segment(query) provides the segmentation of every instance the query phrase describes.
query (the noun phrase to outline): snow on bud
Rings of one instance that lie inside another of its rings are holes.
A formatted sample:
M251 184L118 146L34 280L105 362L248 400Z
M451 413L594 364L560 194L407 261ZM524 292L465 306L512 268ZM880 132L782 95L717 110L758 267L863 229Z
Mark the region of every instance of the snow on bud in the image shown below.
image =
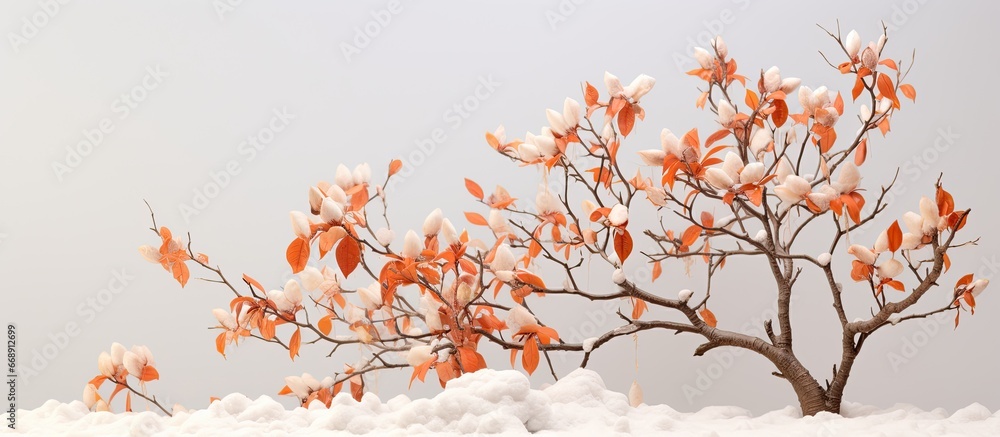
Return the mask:
M375 232L375 236L378 243L383 246L387 246L390 245L394 238L394 232L390 229L384 228L384 227L379 229Z
M763 74L763 82L765 90L769 93L772 93L780 89L782 82L779 69L777 66L773 66L767 70Z
M628 220L628 209L625 205L619 204L615 204L610 211L608 217L609 222L613 226L620 226L625 224Z
M724 126L729 126L733 121L736 115L736 109L732 106L728 100L721 99L718 105L718 122Z
M98 361L98 366L100 374L106 377L112 377L115 373L115 366L112 359L111 355L106 352L102 352L99 356Z
M726 58L728 55L728 49L726 44L721 36L716 36L712 44L718 54L720 58Z
M361 287L357 289L358 294L364 308L371 310L376 310L382 306L381 286L377 281L366 287Z
M110 353L112 360L112 364L116 367L123 365L123 357L126 350L123 345L115 341L110 348Z
M678 300L685 303L689 301L693 295L692 291L688 289L683 289L678 292Z
M655 79L645 74L640 74L626 87L624 89L624 93L634 101L637 102L652 89L655 83Z
M222 327L224 327L229 330L235 330L237 326L236 320L235 319L231 312L220 308L212 309L213 314L218 321Z
M888 235L886 230L883 230L878 236L874 245L874 252L879 253L884 252L888 250Z
M406 359L407 363L414 367L416 367L429 361L432 359L437 359L436 354L433 354L431 346L427 345L420 346L413 346L407 353Z
M493 260L490 264L490 268L493 272L502 271L511 271L514 269L516 262L515 258L509 246L505 243L504 243L497 247Z
M92 409L97 402L99 397L96 386L93 384L87 384L84 389L82 400L88 409Z
M426 217L423 223L422 230L425 236L429 237L439 234L443 221L443 214L441 208L436 208Z
M339 164L336 170L334 181L335 184L345 191L351 188L354 184L354 180L353 176L351 172L347 167L342 164Z
M328 376L323 378L324 379L320 381L320 387L324 389L328 389L332 388L335 384L335 379L332 377Z
M867 265L874 265L877 256L872 250L866 247L859 244L854 244L849 247L847 252L852 255L856 257L858 260Z
M983 278L974 281L968 286L968 290L971 292L974 297L978 297L985 289L989 284L990 280Z
M511 332L517 332L524 326L538 323L535 316L529 311L522 306L515 304L510 310L507 315L507 321L508 325L511 329Z
M402 252L403 257L413 259L418 258L423 248L423 245L418 235L412 230L410 230L405 234Z
M291 304L296 307L302 302L302 296L300 284L294 279L289 279L285 284L283 291L285 299Z
M628 394L629 404L634 408L640 406L643 402L643 394L642 390L637 381L634 380L629 390Z
M801 84L801 79L799 78L792 77L782 79L781 84L779 89L787 95L789 95L797 89Z
M857 56L860 50L861 46L861 39L859 35L855 30L851 30L851 32L847 35L844 47L849 57L853 58Z
M158 249L150 245L144 245L139 247L139 251L142 257L147 261L153 263L160 263L162 256Z
M753 238L753 240L761 244L765 244L768 240L768 235L765 229L760 229Z
M569 130L571 130L580 124L580 106L579 102L571 98L567 98L564 100L563 113L563 118Z
M901 316L897 313L892 313L887 319L887 321L894 325L898 324L901 320Z
M325 279L321 271L315 267L307 266L299 273L299 276L302 281L302 286L309 291L313 291L319 288Z
M292 227L294 234L301 238L307 239L311 237L312 233L308 217L303 213L299 211L291 211L290 216Z
M640 150L638 153L643 162L644 165L655 166L662 166L666 156L666 152L662 150L654 149L648 149L646 150Z
M459 235L452 223L446 217L442 221L441 230L444 240L450 245L455 245L461 243Z
M562 114L552 109L546 109L546 117L551 128L553 132L555 132L562 136L566 134L569 128Z
M712 69L714 65L714 56L706 50L700 47L694 47L694 54L695 58L703 70L704 69Z
M323 221L327 223L337 223L341 222L344 216L344 212L342 206L337 202L331 198L324 198L321 205L320 216Z
M818 263L822 266L828 266L831 261L832 257L830 253L821 253L817 258Z
M895 259L889 259L878 266L876 270L880 278L885 279L893 278L897 276L903 272L904 267L901 262Z
M618 77L606 71L604 75L604 82L609 94L613 97L617 97L622 95L624 93L624 89Z
M304 384L309 388L311 392L318 390L321 386L320 381L308 373L303 373L301 378Z
M812 89L806 86L800 86L798 93L798 99L801 106L804 110L806 114L811 115L813 112L816 105L815 95Z
M371 178L371 169L368 163L363 163L356 166L352 174L352 180L355 185L360 185L365 184L369 182Z
M919 204L920 214L923 222L922 231L924 235L932 234L935 231L940 220L939 211L935 202L926 197L921 197Z
M740 183L743 184L756 183L762 179L766 170L764 164L760 162L757 162L746 165L740 173Z
M834 185L835 189L842 194L849 193L856 190L860 181L861 177L859 170L853 163L848 161L844 163L840 170L837 181Z
M734 182L724 170L713 167L706 170L705 175L707 181L716 188L722 190L727 190L731 188Z
M612 279L613 283L620 285L625 283L626 277L622 269L617 267L612 274Z

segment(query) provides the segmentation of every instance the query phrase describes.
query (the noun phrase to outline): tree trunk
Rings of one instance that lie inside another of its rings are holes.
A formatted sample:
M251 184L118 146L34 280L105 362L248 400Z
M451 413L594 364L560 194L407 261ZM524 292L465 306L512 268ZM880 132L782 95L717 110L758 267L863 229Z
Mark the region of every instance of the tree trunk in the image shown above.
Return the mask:
M778 365L782 375L791 385L797 396L803 416L809 416L823 411L839 413L839 399L836 408L828 401L827 392L819 383L797 359L791 355Z

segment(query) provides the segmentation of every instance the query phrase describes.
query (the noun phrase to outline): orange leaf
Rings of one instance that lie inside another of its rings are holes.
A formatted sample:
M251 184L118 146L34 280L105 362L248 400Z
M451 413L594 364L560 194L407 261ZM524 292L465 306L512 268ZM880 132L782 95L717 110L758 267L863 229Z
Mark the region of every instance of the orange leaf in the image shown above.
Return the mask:
M132 412L131 401L131 392L128 392L126 395L125 411L128 412Z
M190 274L189 270L187 266L184 262L175 262L172 267L172 272L174 279L178 281L183 288L189 280Z
M662 267L661 262L654 262L653 265L654 263L652 270L652 281L655 281L662 273Z
M299 351L301 344L301 332L300 328L296 328L289 341L289 356L293 361L298 354L299 356Z
M157 370L152 366L145 366L142 373L139 377L140 381L146 382L160 379L159 378L159 375Z
M862 139L859 143L856 149L855 154L855 159L854 161L856 166L861 166L865 162L867 155L867 139Z
M481 187L475 182L465 177L465 185L470 194L471 194L477 199L482 200L484 196L484 193Z
M747 88L746 93L745 101L751 111L757 109L759 104L759 99L756 93Z
M730 134L730 131L727 129L722 129L715 132L706 139L704 147L709 149L715 142L724 138ZM706 158L714 154L715 150L714 148L713 151L705 155ZM723 145L719 147L724 147Z
M391 176L397 173L402 167L402 163L399 159L395 159L390 162L389 168L388 175Z
M623 136L627 136L633 129L635 118L635 114L633 106L630 104L625 104L618 113L618 123L620 131Z
M694 148L695 149L700 149L700 142L698 134L697 128L694 128L689 131L683 136L681 144L685 146Z
M534 288L544 290L545 286L541 278L529 272L524 271L520 271L517 273L517 277L520 281L530 285Z
M264 288L258 281L251 277L246 274L243 275L243 280L248 284L262 292L265 292Z
M221 332L217 337L215 341L217 350L225 359L226 336L227 332Z
M346 279L356 268L360 262L361 257L360 250L360 244L350 239L343 239L336 249L336 258L339 266Z
M865 85L860 75L856 79L854 86L852 90L852 99L855 100L858 98L864 89Z
M421 382L425 382L425 377L431 366L436 361L432 360L425 361L426 362L414 367L414 370L411 376L409 383L409 387L412 387L412 383L415 379L419 379Z
M529 336L524 345L522 359L522 365L529 375L535 371L539 363L539 351L537 342L534 336Z
M633 241L631 236L627 230L623 230L622 232L615 235L614 240L614 248L620 263L624 264L625 261L629 256L633 248Z
M713 328L717 326L717 320L714 314L707 307L703 307L699 310L699 314L706 324Z
M335 244L348 234L342 227L337 226L332 228L325 232L320 233L319 238L320 259L321 259L333 248Z
M475 225L488 226L488 223L485 218L481 215L477 213L473 212L465 212L465 217L469 223Z
M900 91L904 94L904 96L908 98L912 101L915 101L916 93L915 89L912 85L908 84L903 84L899 86Z
M332 315L326 315L319 320L317 324L318 329L325 335L329 335L332 330Z
M888 244L889 250L893 252L897 251L901 245L903 236L897 219L887 230Z
M894 88L891 80L887 74L879 74L877 80L877 86L880 93L885 97L890 99L894 103L894 107L899 107L899 101Z
M771 116L772 121L776 127L781 127L787 120L789 114L787 105L784 100L776 100L771 103L775 109Z
M596 105L599 98L599 93L595 87L589 83L586 83L585 96L585 102L588 107Z
M697 240L700 235L701 231L700 227L696 225L692 225L686 229L682 236L681 241L683 246L689 246L693 244Z
M309 240L299 237L290 243L286 251L286 258L294 273L302 272L308 261L310 252L310 247Z

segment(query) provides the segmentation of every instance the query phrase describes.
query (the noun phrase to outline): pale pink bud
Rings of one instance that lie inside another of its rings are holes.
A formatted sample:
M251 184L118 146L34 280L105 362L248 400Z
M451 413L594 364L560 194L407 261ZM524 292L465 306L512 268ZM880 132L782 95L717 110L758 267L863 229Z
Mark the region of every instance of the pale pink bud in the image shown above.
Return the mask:
M624 89L618 77L606 71L604 75L604 82L609 94L613 97L617 97L622 95L624 93Z
M763 82L765 90L769 93L772 93L780 89L782 80L781 81L780 71L777 66L773 66L767 70L763 74Z
M309 239L312 234L308 217L303 213L299 211L293 211L289 213L294 234L301 238Z
M849 247L847 252L852 255L856 257L858 260L867 265L874 265L877 256L872 250L864 246L858 244L854 244Z
M652 89L655 83L655 79L645 74L640 74L624 89L624 93L634 101L637 102Z
M706 50L700 47L694 47L694 54L695 58L702 69L712 69L714 66L714 60L715 56L710 53Z
M735 108L726 100L722 98L718 105L718 122L724 126L727 126L731 124L735 118L736 112Z
M894 259L889 259L877 267L877 272L879 277L885 279L893 278L897 276L903 272L904 266L898 260Z
M439 234L443 220L443 214L441 208L436 208L426 217L423 223L422 230L425 236L433 236Z
M402 255L406 258L414 259L418 258L423 249L423 245L419 236L413 230L409 230L405 235L404 240L404 245L402 251Z
M646 150L640 150L638 153L640 157L645 165L656 166L662 166L667 153L662 150L656 149L648 149Z
M455 245L461 243L459 234L449 219L445 218L442 221L441 231L444 239L449 245Z
M490 268L493 272L502 271L511 271L514 269L516 262L514 255L509 246L505 243L504 243L497 247L493 260L490 264Z
M714 167L706 170L705 175L707 181L716 188L722 190L727 190L731 188L733 184L733 181L725 171Z
M567 98L564 100L563 113L563 118L569 131L579 125L581 115L580 114L580 106L579 102L571 98Z
M354 184L354 180L353 176L351 172L347 167L342 164L339 164L336 170L334 179L334 183L340 187L341 189L345 191L351 188Z
M320 215L322 220L327 223L337 223L341 222L344 216L344 211L340 204L335 201L331 198L324 198L321 204L321 208Z
M861 39L858 33L854 29L847 35L844 47L849 57L853 58L857 56L860 50L861 46Z
M159 263L162 258L162 255L157 248L149 245L144 245L139 247L139 251L142 257L147 261L153 263Z
M553 131L559 134L560 136L565 135L569 127L568 127L562 114L552 109L546 109L546 117L548 121L549 125Z

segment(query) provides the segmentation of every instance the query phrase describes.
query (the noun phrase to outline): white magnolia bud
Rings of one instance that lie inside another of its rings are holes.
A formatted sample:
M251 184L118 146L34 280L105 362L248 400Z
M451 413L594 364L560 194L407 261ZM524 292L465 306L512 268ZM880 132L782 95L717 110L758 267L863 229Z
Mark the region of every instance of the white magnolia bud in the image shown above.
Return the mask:
M301 377L295 376L289 376L285 378L286 386L291 390L294 395L300 399L304 399L308 397L311 392Z
M624 89L618 77L606 71L604 77L604 82L609 94L613 97L621 96L624 92Z
M768 93L772 93L780 89L782 82L779 69L777 66L773 66L767 70L763 74L763 80L764 88Z
M873 249L876 254L884 252L888 250L888 236L887 231L883 230L878 236L874 245Z
M112 359L111 355L106 352L102 352L99 356L98 361L98 366L100 374L107 377L112 377L115 373L115 366Z
M361 185L370 182L371 176L371 169L368 163L363 163L356 166L352 174L352 180L355 185Z
M553 132L558 133L561 137L567 133L569 127L568 127L562 114L552 109L546 109L546 117L551 128Z
M982 278L974 281L970 284L968 288L972 293L974 297L978 297L986 288L990 283L989 279Z
M780 90L787 95L789 95L793 92L800 86L801 82L800 78L791 77L789 78L785 78L781 80Z
M441 208L436 208L424 220L422 229L425 236L433 236L439 234L443 220L443 214Z
M731 105L729 101L722 99L718 105L718 122L724 126L729 126L733 121L735 117L736 113L735 108Z
M364 308L371 310L376 310L382 306L381 286L378 282L374 282L368 287L361 287L357 289L358 294Z
M299 274L303 286L306 290L311 291L318 289L322 284L325 279L321 271L315 267L310 266L306 266Z
M643 394L642 390L637 381L633 381L628 394L629 403L633 408L640 406L643 402Z
M564 101L563 114L563 118L569 131L579 125L581 115L580 114L580 103L571 98L566 98Z
M88 409L92 409L98 401L99 397L96 386L92 384L87 384L84 389L82 400Z
M763 154L767 149L769 145L773 142L773 135L769 129L758 129L751 138L750 145L751 151L758 160L763 159Z
M861 46L861 39L858 33L854 29L847 35L844 47L849 57L853 58L857 56L860 50Z
M756 183L762 179L766 170L764 164L760 162L756 162L747 165L740 173L740 183L743 184Z
M383 228L378 229L375 233L376 239L379 244L383 246L387 246L390 245L394 238L394 233L391 229Z
M490 269L495 272L500 271L511 271L514 269L516 262L515 258L509 246L505 243L504 243L497 247L493 260L490 264Z
M857 244L852 244L848 249L848 253L856 257L858 260L867 265L874 265L877 256L872 250L864 246Z
M727 190L731 188L734 182L724 170L712 167L706 170L705 175L706 180L714 187L721 190Z
M647 150L640 150L638 153L644 164L644 165L657 166L662 166L667 153L662 150L658 149L649 149Z
M645 74L640 74L624 89L624 93L634 101L638 102L641 98L651 90L655 83L655 79Z
M726 44L721 36L716 36L712 44L718 54L722 58L726 58L728 55L728 49Z
M340 204L331 198L324 198L321 205L320 215L322 220L327 223L337 223L341 222L344 216L344 211Z
M293 231L298 237L307 239L311 237L312 233L308 217L303 213L299 211L290 211L290 217Z
M354 180L353 176L351 172L347 167L342 164L339 164L336 170L334 179L334 183L338 186L344 191L350 189L354 184Z
M877 272L879 277L885 279L889 278L893 278L897 276L903 272L904 267L901 262L895 259L889 259L877 267Z
M432 348L428 345L423 345L421 346L414 346L407 352L406 361L412 366L416 367L429 361L432 359L437 359L436 354L432 354Z
M452 223L446 217L442 221L441 231L444 239L449 245L455 245L461 243L459 235Z
M115 342L111 345L110 353L112 360L112 364L116 367L123 365L123 357L126 350L122 344Z
M703 70L704 69L712 69L714 65L714 60L715 56L710 53L706 50L700 47L694 47L694 54L695 58Z
M236 320L235 319L231 312L220 308L212 309L213 316L214 315L220 324L222 326L229 330L235 330L237 326Z
M283 291L285 299L294 306L298 306L302 301L301 285L294 279L289 279L285 284Z
M423 249L423 244L419 236L413 230L409 230L405 235L404 240L404 245L402 251L403 258L417 259Z

